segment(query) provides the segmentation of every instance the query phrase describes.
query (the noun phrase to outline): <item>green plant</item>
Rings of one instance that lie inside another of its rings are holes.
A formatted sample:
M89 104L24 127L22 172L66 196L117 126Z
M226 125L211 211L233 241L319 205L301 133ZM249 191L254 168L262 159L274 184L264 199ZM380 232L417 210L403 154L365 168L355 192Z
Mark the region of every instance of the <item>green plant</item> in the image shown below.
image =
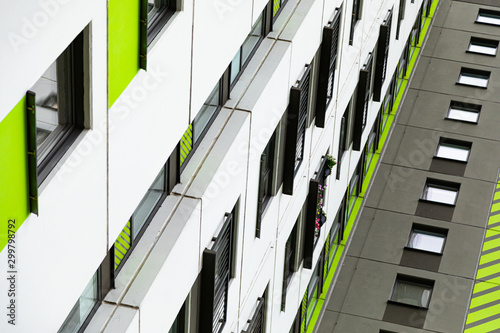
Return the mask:
M327 154L326 157L326 166L331 170L336 164L336 160L332 156Z

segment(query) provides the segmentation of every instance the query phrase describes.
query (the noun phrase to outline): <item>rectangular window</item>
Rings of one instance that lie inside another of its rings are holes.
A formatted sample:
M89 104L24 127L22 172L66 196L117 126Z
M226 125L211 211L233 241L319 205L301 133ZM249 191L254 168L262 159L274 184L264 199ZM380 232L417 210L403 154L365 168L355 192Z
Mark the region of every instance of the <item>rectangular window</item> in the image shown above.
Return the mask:
M348 105L347 106L341 119L340 135L339 144L338 159L337 172L336 179L340 179L341 164L345 153L349 148L353 141L353 137L354 117L353 113L354 109L353 105L355 104L354 98L356 96L354 92Z
M402 275L398 275L393 290L391 297L391 301L419 307L424 308L428 307L434 283L433 281L410 277L407 277Z
M320 295L322 290L322 269L323 267L322 260L319 260L313 272L312 276L305 293L302 303L302 314L301 322L304 327L304 333L308 327L316 306Z
M265 306L266 302L265 295L257 299L257 305L252 318L248 320L248 324L246 329L241 332L243 333L265 333Z
M325 247L328 251L325 257L327 261L327 271L329 271L334 260L338 247L340 243L340 235L341 223L342 209L340 208L335 217L335 219L327 237L327 243Z
M480 8L482 9L479 9L478 15L475 22L478 23L492 25L500 26L500 12L491 10L484 9Z
M112 269L112 251L109 251L100 266L90 280L63 323L57 333L69 333L82 332L91 320L93 315L97 310L101 302L109 291L110 289L114 288L114 273Z
M496 56L498 48L499 42L498 40L493 40L475 37L471 37L470 43L468 47L467 52L471 53L475 53L493 56Z
M474 104L455 101L451 101L447 116L446 118L449 119L461 121L471 123L478 123L478 120L481 109L481 105Z
M436 253L443 253L444 246L447 235L447 230L435 228L423 225L418 225L414 224L411 231L407 246L409 248L425 251Z
M398 20L396 32L396 39L400 39L399 38L401 23L405 16L405 12L406 0L400 0L399 7L398 16Z
M468 142L451 139L445 138L440 138L440 142L439 142L435 156L439 158L455 160L465 162L469 161L468 160L472 143Z
M257 216L256 237L260 237L261 225L261 220L264 213L272 196L273 182L275 171L274 165L275 161L276 136L277 130L275 130L264 150L261 156L260 163L258 198Z
M286 297L287 289L291 281L292 276L296 272L297 268L295 265L295 260L297 248L297 233L299 222L301 216L300 214L285 244L284 270L283 277L282 288L281 311L285 311L286 301Z
M293 195L293 184L295 175L298 171L302 163L304 157L305 135L307 123L310 89L311 65L306 65L300 79L296 83L290 90L289 104L287 117L288 121L287 125L285 158L284 181L283 194Z
M276 19L281 12L282 8L287 2L289 0L272 0L273 2L273 8L272 12L273 16L273 20L277 20Z
M179 312L176 317L174 322L168 332L169 333L184 333L186 332L186 328L187 314L186 308L188 304L189 296L183 304Z
M258 46L263 39L264 35L265 25L265 9L259 17L253 26L249 34L233 59L230 65L230 84L231 88L232 88L246 66L255 52Z
M427 179L426 184L424 188L423 194L421 199L423 200L450 205L455 205L458 195L460 184L444 181L432 179Z
M147 0L147 42L148 46L151 42L158 34L165 25L168 20L173 14L177 10L176 5L176 0ZM140 0L145 2L146 0Z
M391 9L382 23L379 29L379 34L377 46L376 57L375 72L374 70L373 97L374 101L380 101L381 95L382 86L385 80L386 76L388 60L390 40L392 20L392 9Z
M325 123L325 113L333 97L334 83L337 55L338 57L338 46L340 31L340 27L342 8L337 8L333 18L323 29L320 58L317 92L316 97L316 126L323 128Z
M358 84L356 92L356 106L354 123L353 146L353 150L359 151L361 148L361 140L364 129L366 125L368 114L368 110L371 92L372 71L373 57L372 53L369 53L368 57L363 67L360 71Z
M118 272L121 268L125 259L129 256L132 249L138 242L140 238L156 213L167 194L168 175L167 174L167 164L161 170L135 210L131 217L114 243L114 269Z
M350 32L349 45L353 45L354 31L356 26L358 22L361 18L362 6L362 0L353 0L353 4L351 22L351 28Z
M491 72L474 69L468 68L462 68L458 79L457 84L472 86L483 88L487 88Z
M37 186L39 186L84 128L85 114L85 105L89 104L86 98L88 89L85 85L84 73L86 65L89 61L88 48L85 43L88 33L85 28L48 68L28 93L28 101L33 100L33 105L27 105L33 110L27 113L29 118L33 117L34 128L30 131L30 140L36 140L36 147L32 147L31 154L36 161Z
M200 306L200 333L218 333L222 331L227 320L227 300L229 289L229 280L231 279L232 261L232 253L233 231L232 214L226 213L222 226L217 236L213 238L212 243L204 250L201 277Z

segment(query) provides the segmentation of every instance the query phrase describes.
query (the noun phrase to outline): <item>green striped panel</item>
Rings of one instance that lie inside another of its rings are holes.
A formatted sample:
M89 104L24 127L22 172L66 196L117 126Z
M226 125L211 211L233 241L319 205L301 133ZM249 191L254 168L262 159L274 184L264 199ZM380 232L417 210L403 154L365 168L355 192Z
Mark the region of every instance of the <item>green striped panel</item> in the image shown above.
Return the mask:
M494 202L500 199L500 174L497 182L489 216L487 229L485 235L482 248L482 253L478 264L479 266L476 274L474 287L470 303L464 333L487 333L500 328L500 262L500 231L494 229L495 224L500 221L500 203Z
M180 166L182 166L184 162L193 148L193 128L192 124L190 124L187 129L180 141Z
M131 246L131 235L130 230L131 224L129 220L126 225L121 232L114 244L114 259L115 263L114 267L115 271L116 271Z
M281 0L273 0L273 16L274 18L281 7Z

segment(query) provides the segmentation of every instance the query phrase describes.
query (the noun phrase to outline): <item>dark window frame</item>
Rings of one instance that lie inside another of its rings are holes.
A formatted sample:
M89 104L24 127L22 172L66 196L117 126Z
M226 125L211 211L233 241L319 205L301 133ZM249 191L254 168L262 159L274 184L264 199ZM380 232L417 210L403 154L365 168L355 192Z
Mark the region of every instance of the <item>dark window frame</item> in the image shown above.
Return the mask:
M266 292L265 292L261 297L257 298L257 305L252 316L252 318L247 321L247 328L240 333L265 333L266 305Z
M406 0L400 0L400 2L398 12L398 19L396 33L396 37L397 41L399 39L401 24L402 20L405 18L406 4Z
M423 309L428 310L429 306L432 296L434 288L435 281L418 277L401 274L397 274L397 276L392 289L390 298L387 303L391 303L405 306L419 309ZM424 306L420 306L402 302L393 299L395 296L397 285L400 283L404 283L404 284L420 286L428 288L429 292L429 296L427 302Z
M200 315L199 320L199 327L200 333L220 333L224 328L227 321L227 312L229 288L229 282L231 279L231 267L233 257L231 253L233 238L232 225L232 213L226 213L221 228L218 232L217 236L213 238L211 244L204 250L202 260L203 261L201 275L201 290L200 294L199 311ZM223 258L230 262L224 264ZM223 269L223 271L218 270Z
M440 137L433 159L437 159L448 160L461 163L467 163L469 159L472 146L472 142L460 140L444 137ZM442 145L454 146L460 149L461 149L465 148L468 152L467 159L464 161L457 159L449 158L438 156L437 157L437 153L439 149Z
M499 41L490 39L471 36L468 48L467 47L466 53L470 53L484 55L492 57L496 57L497 53L498 53ZM470 50L471 45L474 45L472 44L476 45L485 46L490 48L495 49L495 54L491 54L475 51Z
M497 11L483 8L479 8L478 14L476 18L475 23L480 24L490 25L495 26L500 26L500 24L489 23L478 21L478 19L481 15L482 14L491 15L489 16L494 16L495 18L500 20L500 11Z
M300 213L293 227L285 244L284 265L282 285L281 311L285 311L286 305L286 294L292 278L294 274L297 270L297 266L295 265L297 254L298 246L298 240L299 220L301 217Z
M440 205L455 207L458 200L460 189L460 183L458 183L442 180L441 179L427 178L419 201L427 202ZM453 204L445 203L446 202L436 201L430 200L425 198L426 192L429 187L430 187L457 192Z
M465 67L461 67L460 73L457 80L456 85L459 85L471 87L483 89L487 89L490 82L491 76L491 71L486 71L473 68ZM459 81L462 76L472 77L476 77L487 80L485 87L471 84L464 83Z
M354 35L355 28L357 24L361 19L362 10L363 4L363 0L353 0L353 4L351 22L351 26L349 38L349 45L353 45Z
M414 251L430 253L438 255L442 255L444 251L446 244L448 233L448 229L441 228L429 225L423 224L413 223L412 227L409 234L407 242L404 248L409 250ZM417 248L411 246L412 235L418 231L422 234L437 235L443 237L443 243L440 252L438 252Z
M480 115L481 113L482 105L477 104L469 103L453 100L450 100L450 105L447 111L447 115L446 115L445 119L454 121L458 121L471 124L478 124ZM473 122L461 119L454 118L450 118L450 113L452 109L461 110L467 112L476 113L478 114L477 119L475 122Z

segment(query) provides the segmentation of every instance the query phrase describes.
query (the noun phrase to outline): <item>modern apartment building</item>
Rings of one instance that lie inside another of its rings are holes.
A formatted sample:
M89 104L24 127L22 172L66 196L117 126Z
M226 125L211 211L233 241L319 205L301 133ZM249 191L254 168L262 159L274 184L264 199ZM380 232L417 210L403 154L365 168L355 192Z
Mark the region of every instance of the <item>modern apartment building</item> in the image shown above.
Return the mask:
M393 332L450 332L483 333L500 331L499 289L500 263L499 244L500 154L498 78L500 71L497 52L500 36L500 3L493 1L470 0L460 1L444 0L440 5L402 106L396 117L394 128L358 222L338 278L324 308L318 333L347 332L388 333Z
M0 24L0 101L0 154L2 161L0 172L0 258L6 278L0 279L0 293L5 314L0 322L1 332L313 332L327 292L346 257L345 250L398 110L439 0L208 0L108 0L29 0L3 2Z

